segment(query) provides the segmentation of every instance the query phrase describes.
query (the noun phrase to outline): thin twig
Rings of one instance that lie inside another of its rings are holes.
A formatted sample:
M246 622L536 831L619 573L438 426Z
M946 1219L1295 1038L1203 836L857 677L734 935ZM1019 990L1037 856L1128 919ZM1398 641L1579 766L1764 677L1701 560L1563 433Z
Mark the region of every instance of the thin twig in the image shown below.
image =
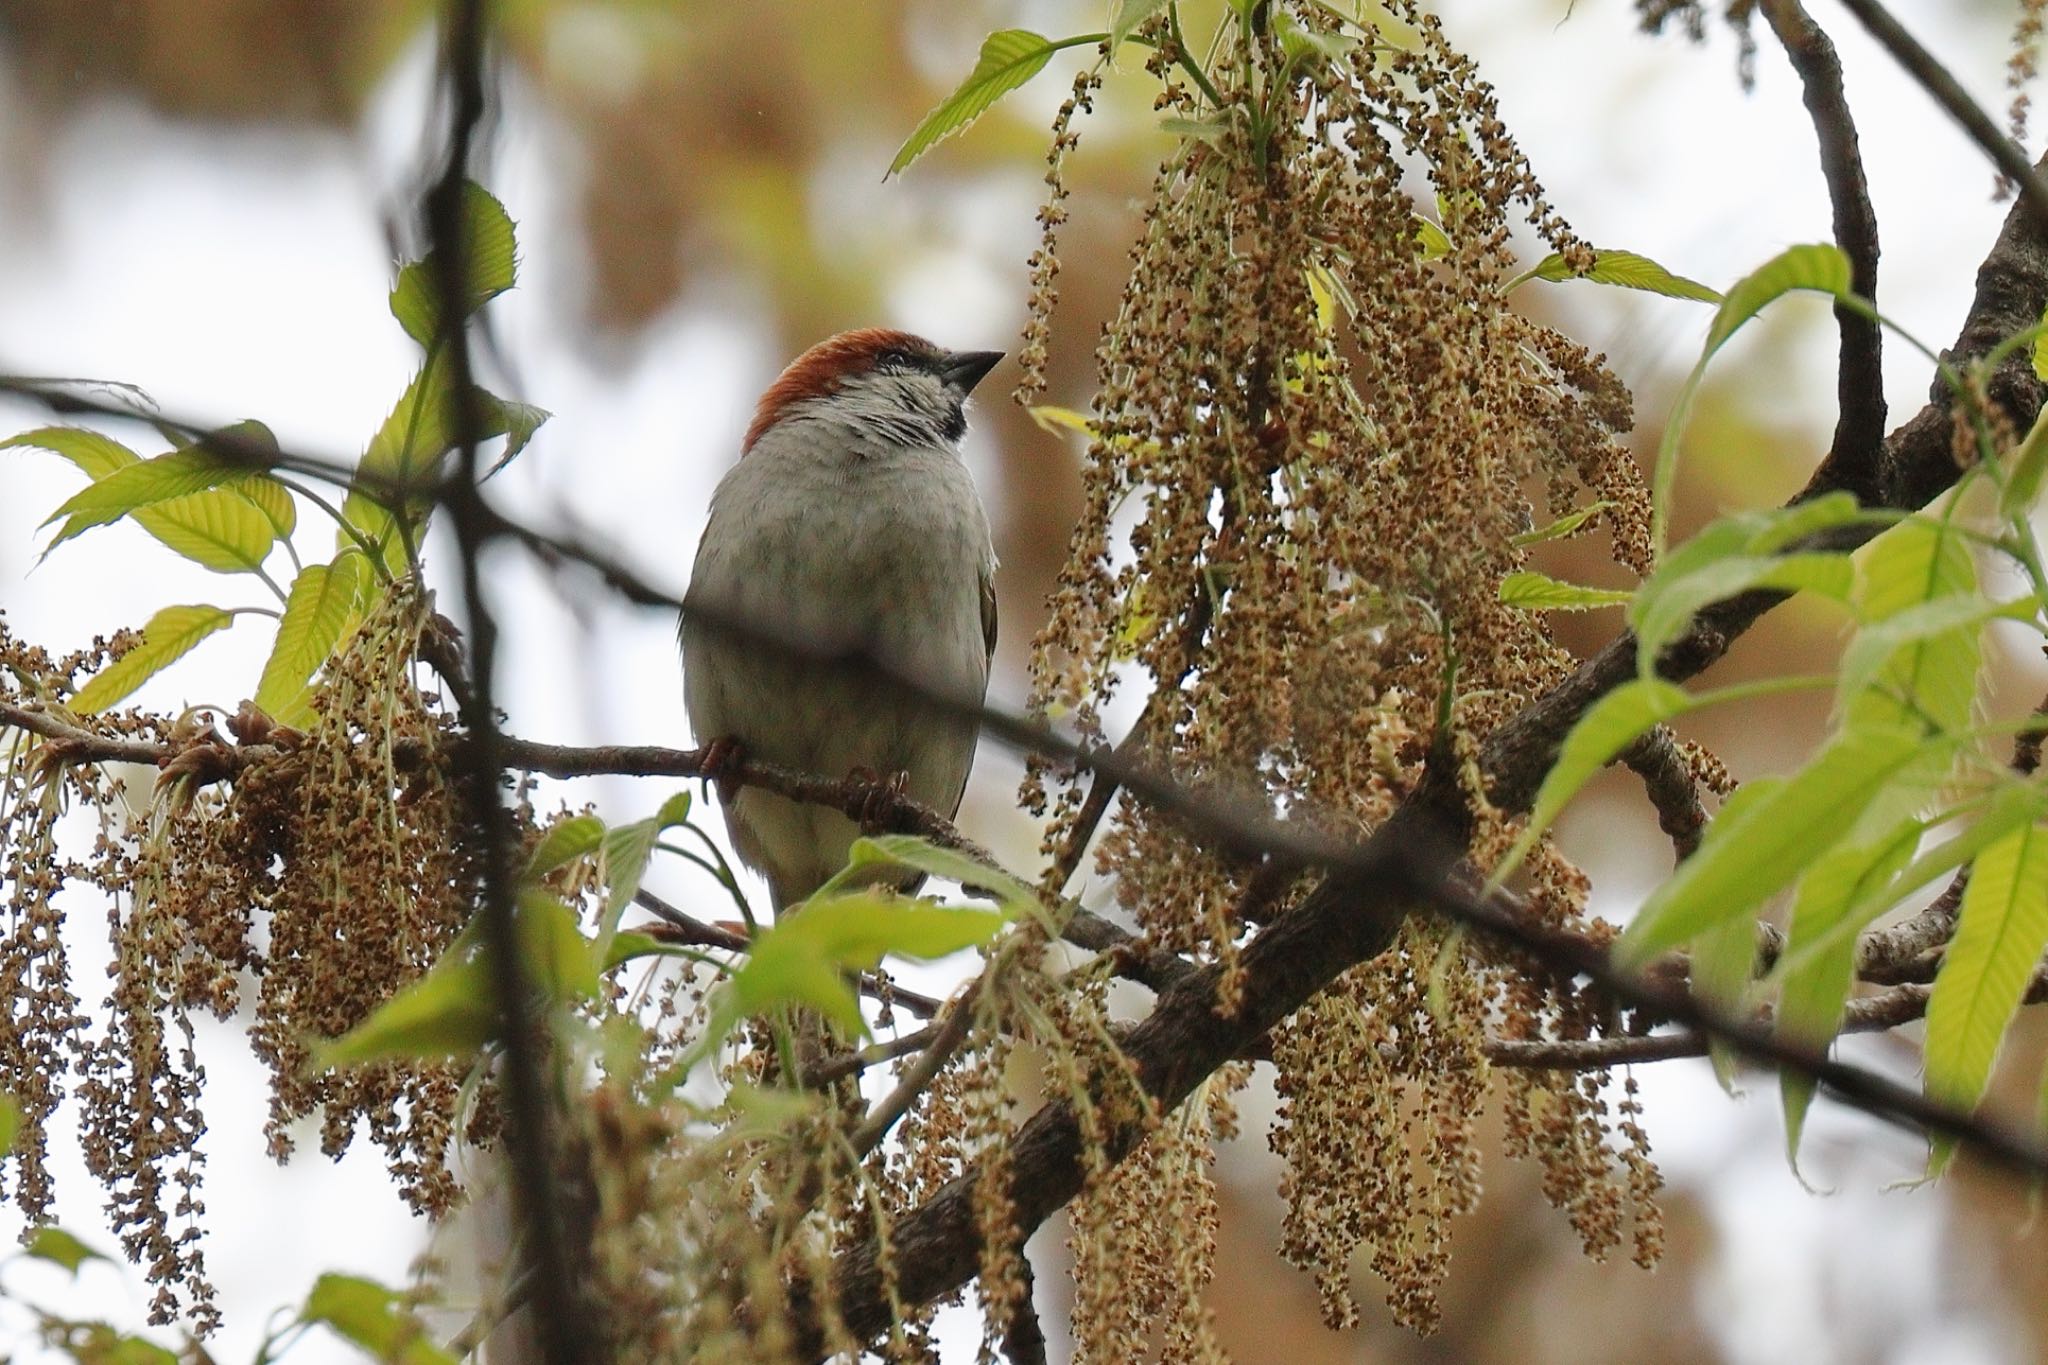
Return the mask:
M803 1071L799 1081L805 1089L820 1089L845 1076L861 1073L872 1067L907 1055L929 1046L939 1035L938 1025L928 1025L920 1029L855 1050L824 1058L816 1065Z
M640 931L662 942L690 946L709 947L739 953L749 952L753 944L744 932L697 919L651 891L642 888L635 893L634 903L657 917L658 923L640 926ZM918 1018L929 1019L938 1013L945 1003L934 997L901 986L879 971L858 973L857 984L862 993L888 1006L899 1007Z
M1765 0L1763 11L1802 82L1804 99L1818 138L1821 167L1831 200L1834 240L1851 261L1851 292L1874 303L1877 298L1879 244L1877 223L1860 154L1856 129L1847 103L1840 60L1831 41L1796 0ZM1886 416L1881 357L1882 331L1875 318L1839 303L1834 308L1839 333L1838 418L1827 461L1840 485L1865 502L1873 501L1881 491L1881 453Z
M1921 87L1929 93L1999 169L2000 173L2014 184L2039 226L2048 231L2048 182L2044 182L2020 148L1970 96L1941 63L1913 38L1878 0L1842 0L1846 7Z
M535 1316L543 1350L550 1365L570 1365L601 1349L579 1291L581 1257L571 1250L557 1167L557 1147L540 1040L542 1029L522 959L515 916L514 829L503 796L504 756L495 707L498 628L481 590L481 559L494 531L479 515L481 404L474 384L469 343L468 181L476 135L485 114L483 67L486 36L482 0L454 0L447 11L442 70L449 103L449 129L442 171L425 193L425 212L439 316L435 350L449 368L448 417L457 459L446 502L458 544L460 590L475 664L461 711L467 736L467 792L481 865L483 928L503 1047L509 1155L516 1179L524 1251L534 1272Z
M1707 1055L1710 1036L1696 1031L1635 1036L1621 1036L1581 1040L1488 1040L1484 1053L1493 1065L1512 1068L1590 1070ZM1932 988L1923 983L1905 983L1849 1002L1840 1031L1845 1034L1885 1031L1924 1017ZM2034 1005L2048 999L2048 971L2037 970L2022 1001ZM1767 1024L1771 1016L1767 1010L1756 1017L1758 1025Z
M947 1007L938 1032L912 1065L904 1070L891 1092L876 1102L848 1138L849 1147L863 1158L881 1142L887 1133L930 1084L969 1035L977 1002L987 973L973 980Z

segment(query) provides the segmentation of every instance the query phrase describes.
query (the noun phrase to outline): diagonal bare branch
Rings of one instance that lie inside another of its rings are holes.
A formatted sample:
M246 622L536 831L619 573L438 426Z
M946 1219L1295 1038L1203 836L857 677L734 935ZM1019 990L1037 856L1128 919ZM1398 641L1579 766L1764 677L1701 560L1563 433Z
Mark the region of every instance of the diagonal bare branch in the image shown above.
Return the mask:
M1969 95L1941 63L1918 42L1878 0L1843 0L1844 5L1894 58L1942 107L1997 167L2001 174L2017 186L2021 200L2044 228L2048 228L2048 181L2044 181L2037 166L2030 166L2023 151Z
M1833 44L1797 0L1764 0L1763 11L1802 82L1805 103L1818 137L1821 168L1831 198L1834 240L1851 261L1851 290L1865 300L1877 301L1878 229L1861 158L1856 129L1847 103L1841 66ZM1867 503L1879 496L1880 456L1886 417L1881 359L1882 331L1876 319L1838 303L1834 310L1840 335L1838 375L1838 419L1826 465L1837 484Z

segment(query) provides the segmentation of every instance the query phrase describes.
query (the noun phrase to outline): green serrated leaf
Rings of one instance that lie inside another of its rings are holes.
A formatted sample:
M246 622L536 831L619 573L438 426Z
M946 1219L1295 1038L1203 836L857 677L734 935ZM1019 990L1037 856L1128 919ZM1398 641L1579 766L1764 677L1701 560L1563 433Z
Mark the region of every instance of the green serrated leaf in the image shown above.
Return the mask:
M313 1067L323 1070L393 1059L467 1058L476 1055L494 1034L498 1018L488 964L479 956L452 949L421 978L395 994L354 1029L313 1049Z
M488 423L496 434L502 433L507 440L498 457L484 473L483 478L492 477L512 462L524 449L538 430L553 414L537 406L503 398L479 389L479 396L488 412Z
M1767 584L1780 553L1807 537L1867 517L1852 495L1835 493L1783 508L1745 512L1718 519L1669 552L1636 595L1629 618L1640 634L1647 618L1656 648L1644 647L1639 637L1638 664L1644 675L1652 671L1659 651L1697 610L1729 592ZM1785 571L1798 582L1839 598L1849 560L1844 555L1842 570L1809 565ZM1732 562L1740 568L1721 567Z
M1646 671L1654 667L1664 648L1683 633L1698 612L1709 605L1759 588L1786 592L1809 591L1840 601L1848 599L1854 584L1854 571L1848 554L1840 552L1798 552L1776 556L1738 556L1713 562L1683 575L1656 573L1636 596L1629 615L1638 637L1638 662Z
M551 1002L592 999L600 988L598 964L606 954L583 936L576 912L560 899L536 887L526 887L519 892L517 925L527 978Z
M1740 1007L1750 987L1756 955L1756 920L1734 917L1703 932L1690 945L1690 980L1695 996L1724 1011L1733 1013ZM1708 1053L1711 1067L1724 1092L1736 1096L1739 1054L1722 1040L1710 1037Z
M2048 409L2044 409L2013 453L1999 500L1999 516L2008 520L2026 516L2038 499L2044 475L2048 473ZM2048 332L2035 341L2035 368L2040 370L2043 339L2048 339Z
M1498 589L1499 600L1505 605L1528 611L1585 611L1628 603L1634 595L1627 591L1601 589L1566 583L1540 572L1524 570L1510 573L1503 578Z
M614 935L603 963L603 970L607 971L626 962L643 957L672 955L675 951L671 946L645 933L631 930L622 930Z
M222 573L254 573L266 562L276 539L271 519L236 488L224 487L179 498L137 511L132 519L175 553L210 570Z
M1019 914L1040 904L1036 890L1010 873L958 851L913 835L883 835L857 839L850 849L848 867L825 884L818 895L835 895L846 889L862 887L872 881L871 869L878 864L893 864L992 892L1010 915Z
M350 1032L314 1047L312 1065L319 1070L395 1059L469 1058L477 1054L497 1032L496 986L479 927L474 922L421 978L399 991ZM592 998L600 987L597 964L603 957L581 932L577 914L559 899L529 884L518 892L514 924L521 961L528 984L552 1004Z
M1597 283L1646 291L1669 297L1698 301L1718 303L1723 299L1718 292L1698 282L1673 274L1649 258L1624 250L1599 250L1594 253L1594 265L1583 274L1575 273L1561 254L1552 253L1514 283L1531 278L1552 282L1582 279Z
M1689 979L1695 995L1729 1014L1739 1014L1749 997L1756 961L1756 915L1734 916L1702 932L1689 943ZM1766 777L1746 782L1725 801L1717 818L1740 818L1744 808L1770 798L1786 781L1781 777ZM1716 1079L1725 1092L1735 1096L1739 1054L1720 1039L1709 1039L1709 1056Z
M1028 30L1010 29L991 33L983 42L975 67L958 88L927 115L898 150L886 174L899 174L938 142L970 125L998 100L1036 75L1056 51L1088 41L1100 41L1108 35L1095 35L1055 42Z
M1832 243L1791 246L1739 282L1726 294L1711 326L1705 348L1709 354L1718 349L1734 332L1771 302L1790 292L1819 292L1839 298L1851 292L1852 268L1846 253Z
M19 1104L12 1095L0 1091L0 1158L11 1152L19 1135L22 1118L22 1112Z
M256 704L274 718L287 725L303 725L312 714L306 700L313 675L337 652L345 633L356 620L358 594L369 569L362 553L344 550L328 565L308 565L300 571L290 588L272 652L264 668L255 698Z
M1690 409L1709 362L1736 330L1773 300L1793 291L1819 291L1841 299L1850 293L1851 268L1846 254L1831 243L1790 247L1739 282L1722 298L1699 358L1682 389L1660 441L1653 479L1653 547L1661 559L1666 542L1676 470L1676 455Z
M296 528L297 517L296 504L289 489L275 477L268 475L252 475L234 483L233 490L253 503L270 524L275 540L288 539Z
M360 488L348 493L341 506L342 519L348 529L337 528L337 550L359 545L357 536L377 548L377 559L385 575L403 574L408 566L408 558L398 521L384 504Z
M1925 1087L1929 1097L1966 1113L1981 1100L2006 1030L2020 1006L2028 982L2048 946L2048 829L2031 823L2007 834L1978 854L1963 895L1957 928L1933 985L1926 1016ZM1938 1171L1952 1155L1953 1142L1937 1141L1931 1167Z
M323 1325L378 1360L393 1365L455 1365L456 1358L433 1342L421 1320L408 1309L398 1292L361 1277L329 1272L318 1278L300 1314L302 1322Z
M75 1276L84 1263L91 1260L110 1261L109 1257L91 1248L73 1234L58 1226L44 1226L34 1230L23 1244L23 1254L58 1265Z
M602 840L604 878L608 889L605 912L600 926L599 943L607 946L624 911L637 894L647 865L662 831L685 822L691 806L689 793L679 793L667 800L653 817L606 830Z
M452 389L447 366L438 356L432 356L421 366L371 440L360 463L364 471L396 480L420 479L428 476L454 442Z
M1698 851L1649 897L1616 946L1617 961L1632 969L1726 920L1753 915L1764 901L1788 885L1816 859L1848 835L1887 781L1923 752L1926 742L1917 732L1877 729L1841 734L1770 796L1712 821Z
M686 823L694 804L693 792L683 790L672 795L658 808L655 818L658 825L665 829Z
M747 960L728 984L730 1010L742 1016L791 1005L812 1007L849 1033L865 1036L868 1030L843 972L849 969L871 969L888 953L928 960L989 942L1007 920L998 912L936 906L891 893L869 890L816 895L755 939Z
M1914 516L1892 527L1858 551L1855 604L1866 625L1845 657L1845 668L1854 665L1857 677L1845 679L1840 691L1842 710L1852 724L1891 723L1959 731L1969 726L1981 663L1981 622L1941 619L1959 606L1924 610L1939 599L1980 600L1974 562L1962 537L1938 521ZM1887 648L1896 635L1897 648Z
M199 447L191 447L122 466L80 490L43 521L43 526L62 519L66 523L58 538L59 542L95 526L107 524L133 511L218 486L244 476L245 469Z
M1569 513L1550 524L1512 537L1511 544L1522 547L1568 538L1582 528L1594 517L1617 506L1615 502L1603 499Z
M517 267L515 227L499 200L472 181L465 186L465 224L467 236L464 253L466 281L464 318L471 316L487 302L515 286ZM430 252L426 258L403 266L390 296L390 309L406 333L425 348L438 340L441 285L436 278L437 267Z
M138 463L141 457L123 444L99 433L81 428L47 427L30 430L0 441L0 448L36 448L46 450L66 458L90 478L97 480L125 466Z
M1974 859L1982 850L2022 826L2048 815L2048 789L2013 777L1995 788L1975 819L1961 833L1920 854L1890 885L1880 885L1862 896L1811 941L1783 951L1771 974L1774 984L1805 969L1814 958L1837 950L1894 905ZM1923 822L1931 828L1941 821L1938 815Z
M370 441L359 466L365 477L343 502L343 519L366 539L382 548L386 571L395 574L405 572L409 561L391 507L402 506L417 535L432 504L424 491L404 496L378 486L381 481L423 485L435 478L455 443L453 393L444 362L431 353ZM499 467L518 453L547 414L541 409L508 401L476 388L478 441L509 435L508 450L498 461ZM339 531L337 544L343 548L358 543L345 531Z
M275 507L260 506L237 484L173 499L134 511L131 519L173 551L213 571L227 573L251 572L264 562L278 534ZM80 428L40 428L0 442L0 447L31 447L45 449L64 457L96 481L120 469L141 463L140 457L117 441ZM245 476L264 500L271 496L261 490L264 476Z
M1775 555L1807 537L1863 519L1868 515L1849 493L1833 493L1785 507L1740 512L1712 522L1666 556L1652 579L1676 582L1719 561L1742 556L1766 557Z
M603 840L606 828L602 820L594 815L584 814L561 820L548 828L534 848L524 874L527 879L535 880L597 850Z
M1972 595L1950 595L1917 605L1858 631L1845 652L1839 669L1841 698L1846 702L1886 678L1908 690L1903 694L1915 702L1911 713L1935 718L1948 728L1959 728L1967 722L1977 674L1980 628L1993 619L2029 620L2038 606L2032 597L1999 602ZM1910 648L1915 656L1902 660L1899 656ZM1960 676L1948 676L1947 669L1955 669Z
M1786 955L1797 955L1799 968L1774 975L1780 989L1774 1027L1780 1036L1793 1043L1817 1049L1825 1047L1838 1033L1855 976L1856 940L1853 935L1833 936L1832 931L1855 906L1884 892L1909 863L1926 826L1919 820L1908 820L1886 837L1836 848L1816 860L1799 881L1787 930ZM1785 1117L1787 1159L1796 1173L1804 1121L1815 1088L1809 1076L1786 1068L1780 1075L1781 1106ZM1832 947L1808 954L1808 946L1831 939Z
M148 679L195 647L202 639L231 625L235 617L221 608L203 604L163 607L141 629L141 643L85 683L69 702L72 710L82 715L101 711L125 698Z
M1676 718L1694 706L1694 700L1681 688L1658 677L1638 678L1613 689L1587 710L1567 735L1535 798L1526 828L1488 881L1488 891L1496 890L1519 865L1577 792L1630 744L1658 724Z

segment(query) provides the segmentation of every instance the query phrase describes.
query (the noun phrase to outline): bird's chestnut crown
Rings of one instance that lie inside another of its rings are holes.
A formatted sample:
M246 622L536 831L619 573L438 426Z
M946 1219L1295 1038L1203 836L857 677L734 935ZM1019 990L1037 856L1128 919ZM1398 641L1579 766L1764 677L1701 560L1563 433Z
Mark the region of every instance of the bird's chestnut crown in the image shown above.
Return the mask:
M852 426L875 438L903 445L954 444L965 430L964 399L1003 356L999 351L948 351L914 334L886 328L866 328L841 333L819 343L795 359L762 397L742 445L745 452L770 428L792 421L822 421Z

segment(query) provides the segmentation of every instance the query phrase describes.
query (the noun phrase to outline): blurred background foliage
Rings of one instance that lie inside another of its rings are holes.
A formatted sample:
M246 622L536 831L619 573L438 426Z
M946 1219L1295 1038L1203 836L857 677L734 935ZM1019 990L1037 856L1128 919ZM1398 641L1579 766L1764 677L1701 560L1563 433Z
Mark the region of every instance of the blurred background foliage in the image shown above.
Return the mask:
M767 356L783 356L844 325L903 321L906 297L953 291L997 309L952 345L998 345L1019 326L1049 118L1082 54L1073 54L896 182L878 184L897 142L965 72L987 30L1022 25L1056 35L1102 26L1100 0L773 0L769 2L502 0L502 89L546 126L579 257L548 321L600 369L680 310L742 325ZM2048 1233L2029 1226L2009 1184L1967 1174L1942 1190L1878 1196L1874 1187L1917 1163L1907 1144L1849 1120L1810 1133L1807 1165L1846 1193L1822 1202L1798 1191L1778 1155L1775 1105L1728 1106L1694 1062L1645 1079L1649 1130L1673 1179L1666 1258L1658 1274L1584 1262L1565 1219L1542 1204L1533 1168L1490 1161L1488 1198L1458 1230L1441 1335L1421 1341L1384 1323L1378 1287L1359 1281L1368 1326L1347 1337L1321 1327L1313 1284L1275 1258L1279 1210L1258 1100L1248 1097L1246 1136L1225 1153L1223 1237L1215 1302L1222 1338L1240 1361L2027 1361L2048 1353ZM35 219L70 126L113 104L204 135L250 129L350 143L398 67L425 60L426 0L0 0L0 189L15 216ZM1794 236L1742 232L1771 179L1702 182L1698 202L1669 206L1667 240L1618 240L1633 195L1626 121L1665 71L1691 66L1717 101L1703 131L1660 125L1645 136L1680 157L1742 101L1726 34L1703 50L1627 37L1625 5L1466 0L1441 8L1454 39L1510 63L1518 41L1555 58L1587 26L1586 83L1557 68L1519 78L1554 101L1557 132L1517 122L1533 101L1509 99L1506 111L1565 215L1598 245L1635 249L1719 286ZM1832 425L1832 328L1820 308L1775 314L1712 383L1688 434L1689 499L1680 534L1725 508L1775 503L1803 482ZM1117 296L1145 190L1168 140L1152 126L1149 82L1110 80L1073 158L1047 401L1086 408L1097 336ZM996 397L978 418L991 461L979 469L998 527L1009 696L1079 506L1077 451ZM1553 290L1517 296L1612 359L1639 399L1638 451L1654 451L1660 414L1708 316L1678 303ZM1614 914L1665 871L1670 854L1626 777L1609 777L1568 822L1564 836ZM1954 214L1955 255L1886 254L1887 283L1929 294L1929 341L1945 342L2001 209L1975 199ZM1736 716L1716 711L1696 731L1742 778L1794 765L1826 702L1791 697ZM1994 105L2011 6L1993 0L1900 6ZM1807 671L1833 654L1836 621L1795 605L1746 638L1716 676ZM1776 79L1774 159L1817 197L1809 132L1784 79ZM1616 572L1597 546L1560 546L1538 565L1571 581L1611 581ZM2039 660L2007 654L2002 695L2015 715L2031 708L2044 688ZM984 773L963 820L992 826L1011 805L1004 775ZM1586 652L1618 628L1618 612L1558 618L1560 636ZM1916 1065L1909 1039L1858 1040L1859 1058L1908 1072ZM2005 1075L2032 1074L2048 1036L2033 1019ZM396 254L411 186L392 186L380 204ZM545 433L529 461L600 462L603 450L549 450ZM1865 132L1874 168L1920 149ZM1872 71L1852 63L1851 105L1867 116ZM1186 4L1190 32L1206 32L1215 1ZM1894 384L1895 418L1918 405L1918 389ZM1730 265L1692 249L1730 234ZM7 354L4 367L41 373L35 354ZM290 1300L300 1286L270 1285L263 1299ZM1826 219L1810 211L1800 232L1817 238ZM1989 188L1989 171L1970 166L1962 181Z

